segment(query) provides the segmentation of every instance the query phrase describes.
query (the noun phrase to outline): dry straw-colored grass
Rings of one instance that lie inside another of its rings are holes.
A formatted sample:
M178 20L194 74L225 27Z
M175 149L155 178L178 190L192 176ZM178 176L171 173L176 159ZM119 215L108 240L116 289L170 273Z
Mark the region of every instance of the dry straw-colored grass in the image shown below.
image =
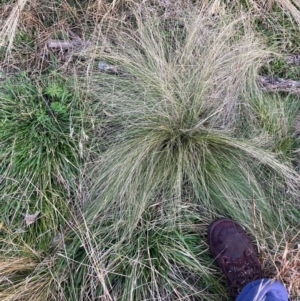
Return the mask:
M0 32L0 47L6 47L6 54L10 53L11 50L13 46L13 43L15 35L19 22L21 14L28 0L18 0L17 2L12 9L7 19L3 22L1 31Z
M297 242L288 243L287 242L282 256L278 257L277 262L278 274L276 275L281 281L287 285L287 289L291 296L300 296L300 249L299 238Z
M58 292L58 287L57 285L53 291L53 283L54 281L48 269L50 268L50 262L46 263L46 261L42 262L35 256L16 255L14 256L2 255L0 258L1 261L0 266L0 275L1 279L0 290L0 299L3 301L9 301L32 300L36 301L57 300L53 295Z
M283 232L283 236L279 240L278 233L273 232L267 239L270 241L272 240L271 247L266 247L267 243L265 242L261 244L258 243L260 252L263 259L263 270L266 277L274 278L280 280L286 287L289 294L290 300L297 300L300 295L300 257L299 232L297 233L295 229L291 232L296 232L295 236L288 238L287 233L292 229L285 229L280 230Z

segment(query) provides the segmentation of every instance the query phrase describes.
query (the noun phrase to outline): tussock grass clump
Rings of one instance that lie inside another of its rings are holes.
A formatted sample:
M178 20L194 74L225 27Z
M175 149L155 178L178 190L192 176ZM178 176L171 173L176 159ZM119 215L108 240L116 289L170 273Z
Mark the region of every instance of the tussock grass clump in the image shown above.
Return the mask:
M99 76L94 82L94 87L101 96L107 121L107 135L113 136L113 143L106 153L101 156L94 170L95 190L101 193L101 202L92 202L100 213L103 208L119 208L121 216L123 206L132 206L133 212L140 209L145 200L157 195L181 202L189 193L200 202L209 206L213 205L225 212L236 206L247 215L249 208L249 202L245 201L253 195L258 202L263 199L270 190L260 185L259 173L264 174L266 169L287 185L292 191L296 191L296 182L299 177L292 169L288 162L289 158L280 161L281 149L274 149L276 139L291 134L287 106L282 104L278 111L282 124L278 132L278 118L274 118L272 111L276 103L275 99L268 103L256 87L255 77L263 61L269 54L263 47L261 42L255 38L245 19L234 21L219 19L211 20L201 13L195 17L188 16L176 24L160 23L157 19L137 17L137 30L128 31L121 27L117 28L113 43L103 43L106 52L100 53L98 57L118 66L124 72L123 76ZM261 206L265 206L268 202L262 201Z
M289 218L298 195L299 176L293 169L292 162L295 143L282 143L286 139L293 140L290 104L299 105L295 99L288 104L282 104L274 97L263 95L258 88L255 80L260 68L270 54L253 33L246 17L233 20L227 17L209 18L204 10L194 14L187 11L175 22L148 15L145 9L141 9L143 15L135 14L135 24L129 29L120 24L101 38L97 55L101 61L114 67L112 74L103 73L93 76L91 86L101 103L104 115L99 132L107 142L106 149L86 167L85 176L91 180L83 207L84 227L79 228L80 235L73 240L81 254L81 282L88 291L81 292L80 300L86 300L90 296L100 295L109 300L153 300L177 298L191 300L211 300L213 294L222 295L222 289L215 284L210 288L208 283L215 283L210 272L205 239L206 226L217 216L227 216L241 222L251 233L254 228L258 245L277 227L279 219L284 227L289 224L294 229L297 217ZM203 224L197 244L194 232L185 232L183 224L194 224L192 216L198 215L196 224ZM198 212L191 215L183 223L184 211L191 206L199 206ZM284 203L291 204L283 215L280 209ZM196 276L200 277L191 284L186 275ZM263 229L256 221L263 219Z

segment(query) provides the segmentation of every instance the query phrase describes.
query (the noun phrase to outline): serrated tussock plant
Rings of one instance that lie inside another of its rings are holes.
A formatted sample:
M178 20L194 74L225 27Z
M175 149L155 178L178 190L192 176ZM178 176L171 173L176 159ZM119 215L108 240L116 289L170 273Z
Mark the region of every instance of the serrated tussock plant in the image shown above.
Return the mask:
M254 36L246 17L233 21L222 18L210 19L201 11L197 16L187 16L174 25L154 17L136 16L137 29L124 29L121 25L115 29L115 36L103 37L101 46L105 51L99 53L99 57L120 69L120 75L99 75L94 81L94 88L101 99L106 117L103 126L106 135L114 137L111 144L105 153L101 155L93 171L94 185L92 191L100 201L87 202L86 207L100 212L114 208L122 217L123 207L132 206L132 216L139 212L146 200L154 200L157 196L182 202L189 192L193 200L209 206L223 207L227 211L238 205L245 214L249 209L249 200L253 194L258 201L262 199L261 206L268 206L264 199L269 189L260 185L260 178L266 170L295 192L300 176L292 170L288 157L281 159L282 151L274 148L274 141L280 139L280 131L269 130L280 120L256 111L264 106L265 114L272 114L265 101L255 82L259 69L270 53L264 48L262 42ZM283 107L280 111L281 119L285 124L281 129L290 135L287 110Z
M196 13L185 12L176 22L148 14L142 9L142 15L136 14L132 28L118 24L100 38L96 53L100 61L113 67L114 72L93 74L91 85L100 102L104 116L98 131L107 142L106 149L88 164L84 173L89 182L84 200L82 223L79 223L78 250L86 253L81 268L82 281L89 290L88 296L100 295L108 300L157 300L161 297L170 300L177 298L184 300L209 300L211 292L222 293L218 286L208 289L208 282L212 281L207 262L200 262L205 255L192 251L185 232L180 232L183 238L172 238L178 224L182 224L185 209L191 206L200 206L198 222L207 225L215 216L227 216L241 222L251 230L262 217L267 230L274 229L280 220L283 225L288 225L287 215L283 215L278 211L284 202L293 206L299 192L299 176L293 169L292 162L294 143L290 143L284 151L279 142L287 138L293 139L291 128L292 112L285 106L280 106L271 95L268 103L256 83L256 76L270 54L253 32L247 16L232 20L228 17L210 17L203 11ZM173 242L172 251L183 243L181 255L187 266L183 267L174 253L165 253L164 242L169 240ZM195 263L201 279L194 285L186 282L185 268L189 275L195 275ZM272 118L272 106L278 106L278 118ZM200 247L205 237L203 227L198 242ZM257 241L262 241L265 235L258 231ZM154 254L149 251L154 249L161 250ZM91 279L96 279L94 284L89 286ZM88 299L81 294L79 300ZM147 235L150 240L153 244L147 244ZM160 263L164 270L159 271ZM278 128L278 121L283 126Z

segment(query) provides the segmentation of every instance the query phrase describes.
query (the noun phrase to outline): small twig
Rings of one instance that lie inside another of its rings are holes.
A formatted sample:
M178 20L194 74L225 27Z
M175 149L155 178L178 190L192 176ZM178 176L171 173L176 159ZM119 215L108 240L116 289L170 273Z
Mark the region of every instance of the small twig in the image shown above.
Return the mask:
M270 76L259 76L258 79L258 83L260 87L263 91L272 92L286 92L298 95L300 95L300 81L288 79L272 77ZM295 133L296 136L300 135L300 112L299 109L295 118L294 125L293 125Z
M50 48L55 51L59 58L64 62L61 68L64 71L66 71L71 60L76 51L80 51L86 48L91 44L90 40L86 40L82 39L76 34L73 32L69 30L69 35L71 38L71 40L66 40L52 39L48 40L47 44L47 48ZM45 49L46 51L49 49Z
M56 40L52 39L48 41L47 45L49 48L64 49L72 49L74 46L72 42L73 41Z
M118 75L122 72L121 71L118 67L119 66L112 65L107 63L103 61L99 61L98 64L98 69L101 71L103 71L111 74Z
M69 31L69 34L71 38L69 41L56 39L50 39L47 44L48 47L54 49L68 50L73 49L81 49L87 47L90 43L90 41L88 40L82 40L78 35L71 31Z
M291 54L287 56L286 60L287 64L292 65L300 65L300 54Z
M300 81L288 79L280 78L269 76L259 76L258 79L258 83L260 87L263 91L274 92L286 92L294 94L300 95Z

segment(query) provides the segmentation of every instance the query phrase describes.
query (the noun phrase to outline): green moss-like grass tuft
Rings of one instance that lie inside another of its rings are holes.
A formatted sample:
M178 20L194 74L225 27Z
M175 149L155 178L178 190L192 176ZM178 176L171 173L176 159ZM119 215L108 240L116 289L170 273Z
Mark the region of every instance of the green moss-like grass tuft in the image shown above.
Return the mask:
M24 74L19 74L8 79L3 83L0 92L0 155L1 159L0 168L1 178L0 187L1 195L0 208L5 224L25 232L28 239L36 246L46 247L49 242L62 223L69 209L68 207L74 195L75 184L80 162L79 146L81 123L80 103L78 97L71 88L70 84L57 76L51 76L39 80L31 79ZM25 229L24 214L32 214L39 211L40 213L36 222Z

